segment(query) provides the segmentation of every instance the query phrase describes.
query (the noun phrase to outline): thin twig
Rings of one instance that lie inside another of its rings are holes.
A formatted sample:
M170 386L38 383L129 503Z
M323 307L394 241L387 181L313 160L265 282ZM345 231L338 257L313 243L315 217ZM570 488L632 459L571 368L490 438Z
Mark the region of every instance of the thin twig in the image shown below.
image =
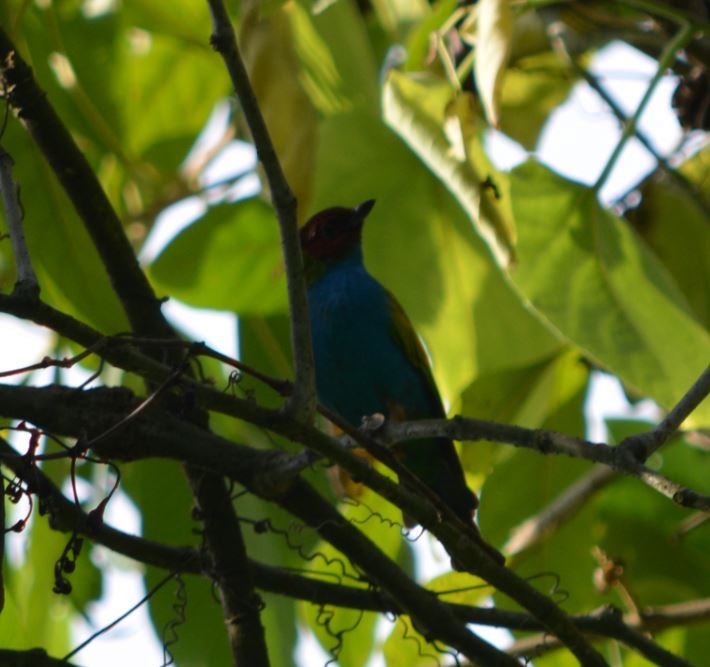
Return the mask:
M635 459L643 461L660 448L679 428L682 423L710 393L710 365L708 365L703 372L686 393L655 428L647 432L628 437L617 448L620 456L631 454Z
M502 551L508 555L516 555L531 548L571 519L577 512L585 506L590 497L618 477L618 473L609 467L597 466L574 482L548 505L535 515L529 518L513 530Z
M0 194L3 200L7 225L16 263L17 279L15 290L21 291L29 298L37 298L40 290L38 281L32 265L23 229L23 212L19 197L19 189L12 176L12 169L14 162L11 156L0 145Z
M655 160L664 173L684 192L689 196L706 215L710 218L710 205L694 183L673 167L669 160L658 152L649 138L637 125L634 129L634 135ZM560 39L561 49L564 56L574 69L599 96L610 109L623 128L630 126L630 120L616 101L601 84L598 78L590 73L587 69L580 65L577 59L573 58L566 47L564 40Z
M144 604L164 586L177 575L173 573L169 573L147 592L145 596L141 599L129 609L111 622L94 633L64 656L61 660L66 661L78 653L98 637L104 634L112 629L122 621L133 613Z
M629 138L636 133L637 124L658 84L680 50L684 48L694 37L697 31L696 27L686 23L679 30L675 36L667 45L658 61L658 67L634 113L626 125L618 142L593 188L597 192L599 192L611 173Z

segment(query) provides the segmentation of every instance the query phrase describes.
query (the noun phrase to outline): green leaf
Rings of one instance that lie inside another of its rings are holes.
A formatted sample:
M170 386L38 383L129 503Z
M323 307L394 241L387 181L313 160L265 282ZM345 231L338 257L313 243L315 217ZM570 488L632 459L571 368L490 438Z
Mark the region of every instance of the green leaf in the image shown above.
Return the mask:
M78 317L102 331L110 334L128 330L127 321L102 263L85 228L53 174L23 129L11 122L2 143L16 162L12 175L21 189L21 200L24 212L23 227L34 269L38 277L43 298L54 306ZM42 196L29 196L39 192ZM4 208L1 216L4 222Z
M639 207L631 211L630 218L635 230L652 249L672 275L693 309L693 313L706 329L710 329L710 235L708 231L708 201L703 209L699 202L689 194L688 190L664 174L659 174L645 182L641 190L642 199ZM699 189L696 197L702 197L710 181L710 148L705 148L682 166L680 173Z
M454 98L448 83L433 76L403 74L390 70L383 93L383 112L385 121L410 147L452 193L466 213L493 256L501 266L507 266L513 258L511 233L505 211L486 186L490 173L482 172L470 153L470 141L475 129L475 120L467 93Z
M488 121L494 126L498 126L500 104L503 82L513 36L513 14L510 0L482 0L478 3L477 12L476 55L475 66L476 83Z
M255 198L234 204L217 206L208 210L207 214L177 235L150 267L150 275L157 288L193 306L229 310L246 315L253 314L264 315L283 312L286 308L285 280L282 267L278 226L272 209L260 199Z
M617 375L632 389L657 401L661 406L669 408L684 394L704 368L710 355L710 337L693 316L685 298L661 264L638 240L624 222L599 207L592 190L564 179L532 161L514 170L512 176L513 207L517 226L519 263L510 275L522 293L550 324L598 363ZM710 404L709 400L691 416L694 424L710 423Z
M110 82L113 100L121 115L118 129L124 150L132 159L143 155L156 145L177 138L184 141L185 153L204 125L216 102L229 92L227 76L207 42L208 29L206 24L204 36L198 43L187 43L159 33L137 33L129 28L120 44L115 77ZM144 179L150 172L139 173L135 175ZM178 165L164 165L175 169Z
M299 214L302 214L310 198L312 175L314 168L313 160L318 137L315 109L306 89L304 69L298 59L296 46L298 34L293 29L291 18L299 15L298 8L289 3L264 11L263 2L255 0L241 2L241 19L239 44L252 86L285 176L299 204Z
M356 610L324 606L320 607L309 603L300 603L302 615L326 652L332 654L343 667L360 667L366 664L374 647L374 629L379 616L371 612L362 613ZM341 513L351 522L362 529L384 554L396 561L404 542L400 530L402 525L399 511L367 488L363 488L363 495L356 500L349 500L340 506ZM329 543L321 541L314 547L307 568L318 577L327 577L345 584L358 586L359 575L348 560Z
M424 69L431 55L432 39L441 39L440 35L434 32L439 31L449 20L456 9L457 4L456 0L441 0L431 4L430 12L423 19L416 23L408 36L406 44L406 61L405 66L408 71L415 71Z
M357 107L376 113L378 106L377 66L362 18L353 3L337 2L315 15L308 5L290 2L287 9L293 31L294 47L303 69L303 85L314 106L323 114L341 113Z
M8 571L9 576L6 582L6 594L10 619L14 615L16 623L8 624L4 610L0 627L0 644L5 648L28 649L40 646L52 655L64 655L71 649L70 626L73 613L71 598L53 593L55 564L61 555L70 536L52 530L48 525L46 518L35 514L29 528L29 546L20 569ZM77 562L77 569L68 579L77 581L87 575L92 576L96 573L85 552ZM89 551L86 542L84 551Z
M553 110L566 99L575 82L575 77L568 66L559 55L547 52L521 58L511 63L506 72L506 77L502 89L500 130L530 150L534 149L542 129Z

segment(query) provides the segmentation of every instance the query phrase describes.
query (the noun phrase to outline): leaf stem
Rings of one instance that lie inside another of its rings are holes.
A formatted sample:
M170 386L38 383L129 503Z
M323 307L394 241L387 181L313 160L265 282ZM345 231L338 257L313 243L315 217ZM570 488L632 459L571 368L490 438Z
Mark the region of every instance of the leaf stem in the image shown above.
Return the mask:
M693 38L697 30L696 26L685 22L675 36L667 45L658 61L658 67L633 115L628 121L616 146L593 188L598 193L606 182L617 162L628 140L636 131L637 124L658 84L676 56L677 52L685 47Z

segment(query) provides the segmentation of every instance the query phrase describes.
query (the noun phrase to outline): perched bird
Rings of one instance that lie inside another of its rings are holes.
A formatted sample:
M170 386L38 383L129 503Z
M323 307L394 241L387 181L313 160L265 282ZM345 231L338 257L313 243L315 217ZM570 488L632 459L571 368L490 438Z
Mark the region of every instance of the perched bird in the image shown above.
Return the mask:
M315 361L317 396L323 405L357 427L364 416L380 413L388 419L398 421L445 417L444 408L433 378L427 355L407 315L391 293L369 274L364 265L361 244L361 233L364 221L374 205L374 200L369 200L354 208L336 207L323 210L312 217L300 232L308 285L308 297ZM463 471L452 441L444 437L398 444L400 460L468 525L473 525L473 514L478 504L477 498L467 487Z

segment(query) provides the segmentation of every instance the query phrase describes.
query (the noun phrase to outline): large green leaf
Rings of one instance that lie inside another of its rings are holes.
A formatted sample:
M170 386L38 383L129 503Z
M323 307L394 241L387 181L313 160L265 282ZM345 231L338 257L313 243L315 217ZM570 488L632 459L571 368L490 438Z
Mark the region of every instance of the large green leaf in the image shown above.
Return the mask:
M600 207L592 190L568 181L532 161L514 170L512 176L513 205L518 233L518 264L510 276L525 297L553 326L597 362L617 375L636 392L650 397L668 409L684 394L706 365L710 354L710 336L698 323L682 293L662 265L639 241L625 223ZM692 416L694 423L708 423L710 419L710 401L706 401Z
M553 357L532 365L485 374L470 385L462 395L461 410L462 415L533 428L539 428L549 420L563 412L567 405L577 406L575 398L588 377L588 369L575 350L564 350ZM506 461L514 452L500 443L478 441L464 444L461 449L461 459L467 474L476 475L474 488L479 488L486 482L485 494L499 492L496 480L491 481L489 487L486 478L498 461ZM557 428L582 436L581 414L574 413L574 406L569 414L569 423L562 424L558 419ZM505 524L500 516L496 521L501 525L511 527L517 524ZM504 520L517 522L520 518L508 516ZM485 499L484 512L488 512Z
M393 70L389 72L383 94L383 112L385 121L410 147L451 192L465 211L478 234L484 239L492 255L501 266L510 265L514 255L512 234L504 205L494 196L494 189L488 188L492 170L482 171L488 167L480 163L471 149L477 147L475 139L480 121L472 111L472 100L465 94L453 95L449 84L444 80L428 75L403 74Z
M632 211L630 217L636 231L649 245L671 273L688 300L696 317L706 328L710 328L710 234L708 228L708 209L710 201L707 195L710 178L710 148L706 148L682 166L680 173L698 188L694 198L688 190L667 175L661 173L648 180L642 187L642 200L640 206ZM701 206L697 198L706 196L705 209Z
M261 0L246 0L240 4L241 18L239 44L248 74L283 172L299 204L298 213L301 217L310 199L312 175L314 168L313 160L317 138L316 116L313 104L305 89L304 80L304 69L297 56L297 32L292 24L292 15L298 15L298 7L289 4L273 3L266 10Z
M278 227L273 210L260 199L256 198L230 205L219 205L208 210L207 214L177 235L150 267L150 274L157 288L193 306L230 310L242 314L256 314L263 315L283 312L286 308L285 278L282 267Z
M154 145L172 138L181 138L187 150L204 125L215 103L229 92L227 76L217 57L208 44L209 32L208 21L204 21L205 33L201 42L187 43L159 33L136 33L127 28L117 60L117 72L111 86L113 100L121 115L119 130L124 150L132 157L141 156ZM138 178L144 178L147 174L137 173Z
M344 112L357 107L376 112L378 105L377 65L368 38L364 22L353 3L345 2L336 2L315 15L305 3L293 3L286 7L292 26L295 49L303 69L303 85L313 104L322 113L327 114Z

